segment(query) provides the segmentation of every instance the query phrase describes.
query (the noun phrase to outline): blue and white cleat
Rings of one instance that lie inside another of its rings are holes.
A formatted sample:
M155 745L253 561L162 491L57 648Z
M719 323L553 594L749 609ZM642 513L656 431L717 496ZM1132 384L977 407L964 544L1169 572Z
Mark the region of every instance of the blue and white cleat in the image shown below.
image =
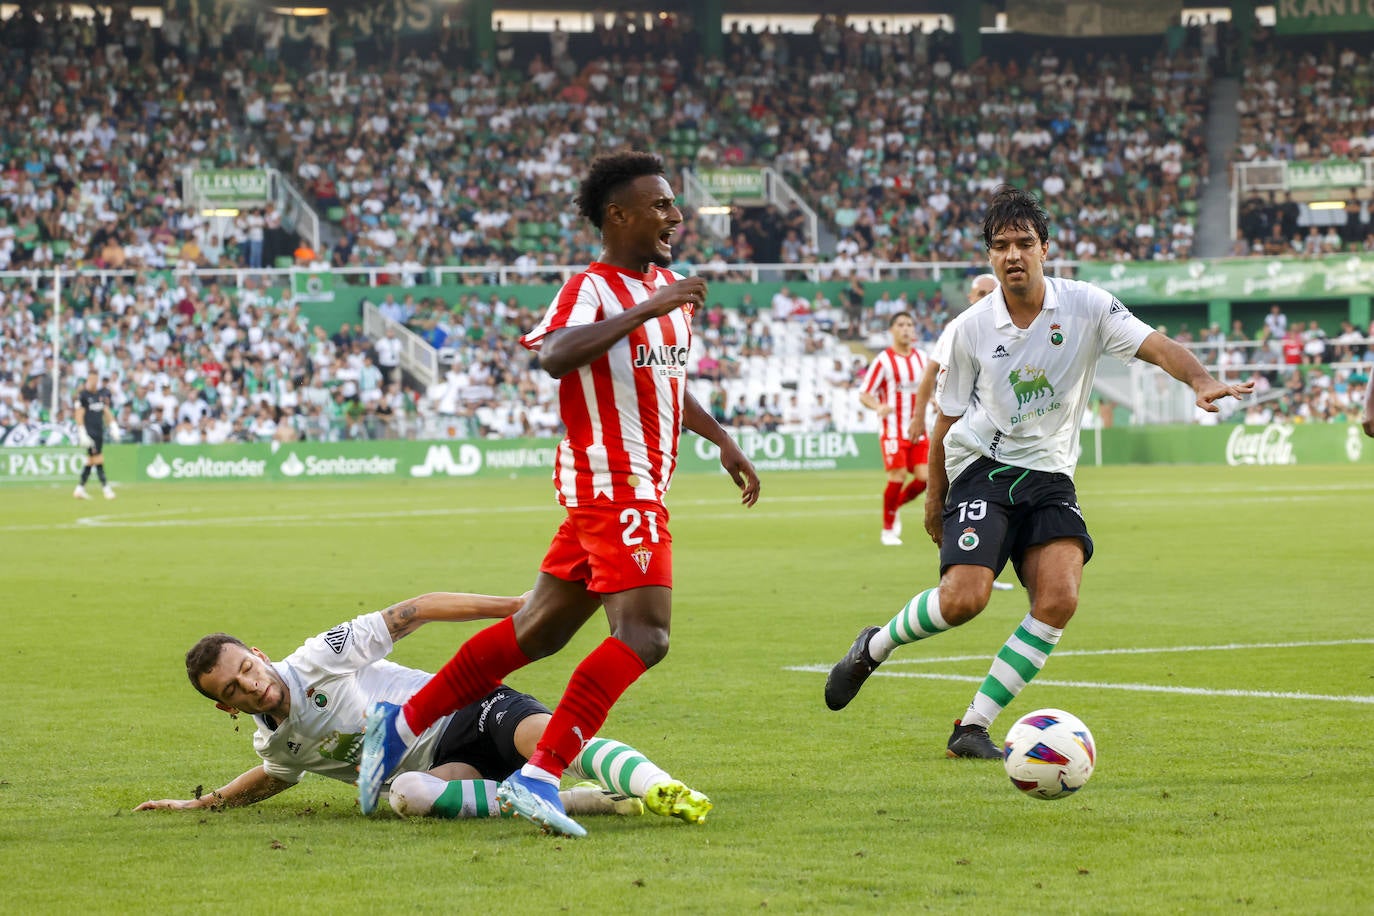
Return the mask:
M586 837L586 830L564 812L557 785L524 776L517 771L500 784L497 790L497 797L503 813L522 817L539 826L544 833L573 837Z
M396 720L402 710L399 705L378 701L371 706L366 714L363 748L359 765L358 792L360 809L364 815L370 814L376 809L381 790L387 776L397 767L408 748L396 730Z

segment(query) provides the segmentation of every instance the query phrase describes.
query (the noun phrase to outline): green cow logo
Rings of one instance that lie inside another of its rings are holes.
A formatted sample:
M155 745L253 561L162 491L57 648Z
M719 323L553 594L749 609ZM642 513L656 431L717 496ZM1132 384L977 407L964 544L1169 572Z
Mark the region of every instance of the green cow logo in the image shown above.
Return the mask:
M1037 369L1027 366L1020 370L1013 369L1009 375L1009 382L1018 400L1018 408L1023 406L1033 399L1042 397L1047 394L1052 398L1055 393L1054 388L1047 380L1043 369ZM1026 378L1022 377L1021 372L1026 372Z

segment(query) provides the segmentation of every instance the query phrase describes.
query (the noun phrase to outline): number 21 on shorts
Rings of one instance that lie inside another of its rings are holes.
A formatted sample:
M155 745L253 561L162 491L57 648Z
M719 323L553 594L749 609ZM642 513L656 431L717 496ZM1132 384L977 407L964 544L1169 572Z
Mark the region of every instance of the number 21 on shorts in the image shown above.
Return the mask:
M640 534L641 527L646 528L649 543L655 544L659 543L659 534L656 511L642 511L634 508L625 508L620 515L620 522L624 527L622 533L622 542L627 546L636 546L644 543L645 537Z

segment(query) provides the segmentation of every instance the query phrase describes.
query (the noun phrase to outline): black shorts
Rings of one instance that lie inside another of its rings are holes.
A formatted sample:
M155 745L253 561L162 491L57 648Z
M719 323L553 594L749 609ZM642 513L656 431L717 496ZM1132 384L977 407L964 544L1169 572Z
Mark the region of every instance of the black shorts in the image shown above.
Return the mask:
M104 441L104 430L92 431L87 428L87 432L91 437L93 444L86 449L87 455L93 457L102 454Z
M471 766L487 779L502 780L528 762L515 748L515 732L519 723L529 716L539 714L550 714L550 710L534 698L502 685L481 700L460 709L452 718L441 736L430 764L431 768L447 763L461 763Z
M1024 554L1029 548L1058 538L1075 537L1082 541L1086 563L1093 555L1093 543L1078 505L1073 479L1066 475L1018 468L987 458L979 458L951 483L943 510L943 543L940 553L941 572L953 565L974 565L988 567L999 575L1010 558L1019 575Z

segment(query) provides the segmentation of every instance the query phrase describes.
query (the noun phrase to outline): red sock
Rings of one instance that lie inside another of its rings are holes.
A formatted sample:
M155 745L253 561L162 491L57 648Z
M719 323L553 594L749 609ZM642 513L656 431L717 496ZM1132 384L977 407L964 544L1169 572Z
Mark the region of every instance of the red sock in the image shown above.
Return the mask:
M614 637L608 637L584 659L574 671L564 695L557 706L529 763L560 777L570 761L580 752L585 741L594 737L604 723L611 707L625 691L647 669L640 657L623 642Z
M927 482L919 479L913 479L905 488L902 492L900 498L899 505L904 505L912 501L922 494L927 487Z
M889 481L885 489L883 499L883 530L889 530L893 527L900 504L902 486L901 482Z
M531 662L517 644L512 618L507 618L480 631L465 642L458 651L401 709L406 721L414 734L418 735L441 718L483 697L497 686L506 675Z

